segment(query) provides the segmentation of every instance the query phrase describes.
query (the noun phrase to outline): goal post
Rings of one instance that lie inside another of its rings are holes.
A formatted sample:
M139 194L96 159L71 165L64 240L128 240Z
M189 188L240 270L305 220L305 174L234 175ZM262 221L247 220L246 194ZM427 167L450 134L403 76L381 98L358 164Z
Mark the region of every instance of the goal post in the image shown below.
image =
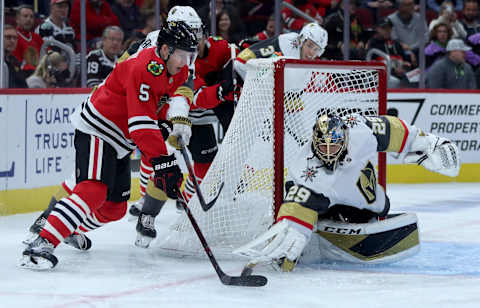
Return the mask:
M283 200L285 182L289 176L288 172L289 164L295 160L301 149L311 141L312 129L316 119L322 113L333 112L341 116L356 113L374 115L386 113L386 66L380 62L340 61L309 61L280 58L251 60L247 62L247 73L240 98L230 125L212 165L200 186L207 203L217 198L214 206L205 213L195 195L188 204L208 242L217 255L229 255L232 250L250 241L271 226ZM158 245L166 250L196 255L203 252L185 214L170 225L166 239ZM380 155L377 163L379 183L385 186L385 155Z

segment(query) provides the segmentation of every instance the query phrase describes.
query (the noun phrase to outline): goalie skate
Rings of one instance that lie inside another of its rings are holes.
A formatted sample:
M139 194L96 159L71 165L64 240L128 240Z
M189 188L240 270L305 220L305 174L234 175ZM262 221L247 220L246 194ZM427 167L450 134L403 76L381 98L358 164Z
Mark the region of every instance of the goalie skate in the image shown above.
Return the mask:
M37 238L31 243L28 246L23 252L23 256L20 262L20 267L39 270L43 270L50 269L56 266L58 260L53 254L54 248L53 244L52 244L45 239L37 235Z

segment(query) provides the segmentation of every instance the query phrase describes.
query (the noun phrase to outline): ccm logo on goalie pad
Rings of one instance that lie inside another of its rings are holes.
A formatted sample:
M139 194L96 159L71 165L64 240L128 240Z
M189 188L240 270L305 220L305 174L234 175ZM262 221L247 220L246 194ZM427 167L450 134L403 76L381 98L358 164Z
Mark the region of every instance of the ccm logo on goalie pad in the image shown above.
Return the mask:
M154 166L155 170L161 170L172 167L176 165L177 165L177 160L174 160L174 161L162 163L163 164L156 165Z
M325 232L340 234L361 234L362 230L361 228L356 229L346 228L335 227L325 226L322 231Z

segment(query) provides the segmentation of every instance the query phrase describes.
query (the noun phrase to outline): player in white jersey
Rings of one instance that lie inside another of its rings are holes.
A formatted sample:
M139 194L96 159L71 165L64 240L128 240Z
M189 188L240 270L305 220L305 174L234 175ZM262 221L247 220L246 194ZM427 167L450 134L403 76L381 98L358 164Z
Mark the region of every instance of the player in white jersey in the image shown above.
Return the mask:
M240 52L235 61L235 69L240 76L245 80L246 70L246 62L251 59L258 58L268 58L274 56L282 56L290 58L308 60L312 60L321 56L324 51L328 41L328 32L316 23L309 23L303 27L300 33L293 32L279 35L273 38L261 41L247 48Z
M341 118L335 115L324 114L319 116L314 126L312 139L306 143L298 157L288 167L290 178L286 185L287 193L281 206L275 224L261 236L236 250L235 253L250 257L252 264L267 262L280 265L283 271L291 271L306 248L316 250L319 254L334 247L338 248L332 254L340 255L340 260L353 261L381 261L381 259L398 260L417 251L419 247L416 217L397 215L387 216L390 205L384 190L377 182L374 160L377 152L394 152L407 163L416 163L431 171L454 177L458 175L460 162L456 145L446 139L429 134L392 116L368 116L352 115ZM386 215L387 219L378 221Z

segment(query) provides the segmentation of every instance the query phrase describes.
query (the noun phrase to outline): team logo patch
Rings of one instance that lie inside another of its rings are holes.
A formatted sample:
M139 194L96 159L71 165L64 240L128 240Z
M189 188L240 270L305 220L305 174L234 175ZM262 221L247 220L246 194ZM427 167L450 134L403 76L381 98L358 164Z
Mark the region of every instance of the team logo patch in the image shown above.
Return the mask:
M307 167L306 169L302 171L301 179L302 177L305 181L306 182L308 181L313 182L313 178L315 178L317 173L318 173L318 170L314 170L316 169L313 167Z
M149 72L156 77L161 75L164 70L164 65L154 60L153 60L149 62L147 66L147 71Z
M344 119L345 124L349 127L353 127L358 124L358 119L357 117L353 115L349 115L348 117Z

